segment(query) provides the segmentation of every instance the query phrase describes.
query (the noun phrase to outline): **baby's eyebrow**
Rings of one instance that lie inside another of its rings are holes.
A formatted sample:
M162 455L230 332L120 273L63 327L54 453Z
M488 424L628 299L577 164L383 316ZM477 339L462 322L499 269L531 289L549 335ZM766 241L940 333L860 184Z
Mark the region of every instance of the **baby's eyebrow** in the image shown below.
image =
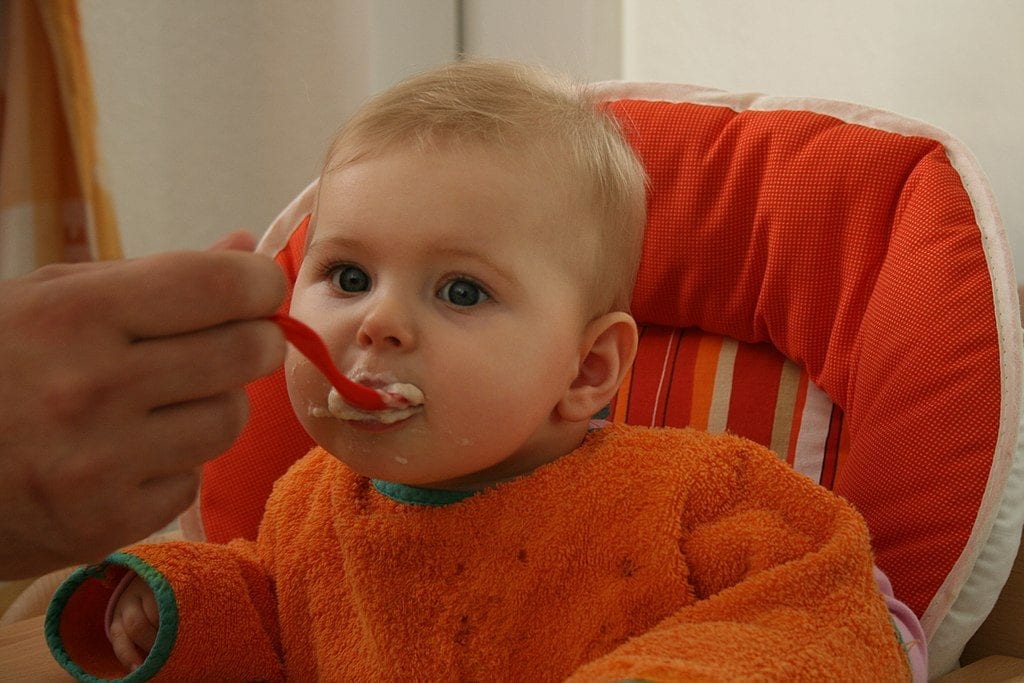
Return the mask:
M515 279L508 268L492 258L488 254L472 249L470 249L454 246L435 247L435 251L439 256L462 260L476 261L488 270L492 274L502 279L508 284L514 283Z
M306 254L327 250L334 250L353 251L360 250L364 247L359 241L347 237L335 235L324 237L315 236L306 249Z

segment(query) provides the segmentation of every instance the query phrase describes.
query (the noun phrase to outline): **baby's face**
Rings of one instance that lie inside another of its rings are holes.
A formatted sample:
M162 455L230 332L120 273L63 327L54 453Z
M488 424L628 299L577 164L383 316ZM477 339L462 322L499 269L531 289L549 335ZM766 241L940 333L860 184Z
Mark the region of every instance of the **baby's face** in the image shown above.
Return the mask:
M569 267L568 241L554 237L570 218L556 183L483 148L425 153L401 149L345 167L322 177L316 228L296 281L290 313L321 333L341 370L357 381L370 385L411 384L423 391L423 406L392 422L350 415L342 419L328 409L329 383L300 355L291 351L286 365L289 390L296 414L317 442L363 475L409 484L442 488L476 488L526 472L561 455L567 446L555 407L579 371L584 320L581 285Z

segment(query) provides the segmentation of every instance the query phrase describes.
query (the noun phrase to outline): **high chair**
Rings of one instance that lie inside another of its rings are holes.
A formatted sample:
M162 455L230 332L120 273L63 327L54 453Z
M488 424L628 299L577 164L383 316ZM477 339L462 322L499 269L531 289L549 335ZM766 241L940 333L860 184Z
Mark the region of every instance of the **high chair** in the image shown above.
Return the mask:
M796 468L851 501L868 520L879 566L889 575L897 596L919 615L929 639L931 676L951 671L998 596L1016 556L1024 517L1024 479L1018 451L1022 366L1021 327L1010 251L987 181L966 147L940 130L893 114L847 103L726 93L697 87L660 84L605 83L599 90L641 157L650 176L648 227L632 310L642 329L639 353L629 376L610 408L610 419L640 424L697 427L738 433L771 447ZM186 532L216 540L254 535L272 481L312 445L289 410L282 372L250 387L253 421L230 453L206 466L200 502L201 524L185 524ZM294 229L313 206L314 183L277 218L260 245L294 280L304 240ZM979 642L968 653L973 659L999 651ZM1019 635L1005 654L1024 655Z
M612 82L596 86L646 166L650 178L645 246L632 307L642 332L636 362L608 411L608 419L636 424L686 426L737 433L769 446L795 468L854 503L869 523L878 564L892 581L896 595L920 617L929 641L931 678L992 654L1024 657L1024 562L1020 562L992 618L984 625L1013 567L1024 523L1024 461L1018 454L1022 380L1022 335L1014 273L1007 240L985 177L967 148L948 134L918 121L844 102L729 93L692 86ZM198 507L181 520L186 537L225 541L236 536L253 537L273 481L313 445L292 414L281 371L250 386L251 422L228 454L206 465ZM306 188L274 222L259 245L294 281L305 239L297 225L313 206L316 183ZM980 664L950 675L950 680L990 680ZM987 659L988 667L1017 667L1024 675L1024 661Z

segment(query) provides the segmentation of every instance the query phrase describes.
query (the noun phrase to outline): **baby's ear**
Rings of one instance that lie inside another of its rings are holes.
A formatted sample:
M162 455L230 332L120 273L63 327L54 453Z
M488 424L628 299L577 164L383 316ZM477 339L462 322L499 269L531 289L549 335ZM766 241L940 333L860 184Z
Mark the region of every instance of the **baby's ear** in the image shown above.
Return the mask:
M613 312L604 315L589 323L584 332L581 343L580 363L576 377L557 406L556 411L562 419L569 421L588 420L608 403L615 394L633 361L637 348L638 340L637 327L633 318L625 312Z

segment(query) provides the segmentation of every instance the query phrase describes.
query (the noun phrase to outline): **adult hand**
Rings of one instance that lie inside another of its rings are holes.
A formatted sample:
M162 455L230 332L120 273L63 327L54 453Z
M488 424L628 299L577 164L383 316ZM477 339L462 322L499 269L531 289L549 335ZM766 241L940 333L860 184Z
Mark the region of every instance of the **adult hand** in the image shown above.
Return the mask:
M222 241L220 251L172 253L125 261L49 266L22 278L0 282L0 579L34 575L66 565L97 560L112 550L161 529L195 498L201 464L226 450L244 427L249 412L243 385L278 368L284 360L285 341L274 324L262 319L276 311L285 294L285 279L271 259L236 249L252 246L236 233Z

